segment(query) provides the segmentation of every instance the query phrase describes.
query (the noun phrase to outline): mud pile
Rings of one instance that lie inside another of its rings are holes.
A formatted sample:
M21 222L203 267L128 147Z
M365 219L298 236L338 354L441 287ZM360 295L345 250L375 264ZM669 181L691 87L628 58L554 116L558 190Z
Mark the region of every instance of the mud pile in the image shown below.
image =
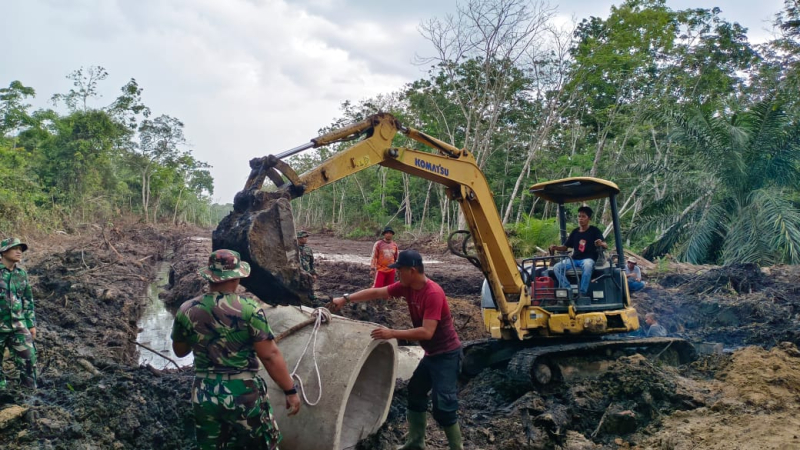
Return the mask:
M735 352L707 386L713 401L697 409L678 412L663 419L659 428L652 427L648 431L653 434L642 441L644 448L668 448L676 450L686 450L699 448L716 450L739 449L777 449L800 448L800 435L797 431L800 426L800 407L797 402L800 391L800 353L794 344L783 343L769 350L756 347L749 347Z
M578 383L539 390L530 390L508 379L503 370L487 369L461 387L459 391L461 423L465 439L476 448L523 449L582 448L615 448L622 443L629 446L637 445L636 431L659 421L662 417L675 411L690 410L706 404L711 399L701 390L697 389L693 381L682 376L676 368L656 366L640 354L615 360L608 371L593 379L588 379ZM402 431L405 427L405 399L407 394L405 385L397 387L389 420L376 436L362 443L359 448L392 449L392 445L402 442ZM436 424L428 423L428 445L432 448L447 448L446 440Z
M36 248L25 262L31 277L36 305L39 388L34 392L20 388L12 381L0 397L0 415L11 405L16 405L23 414L6 423L0 432L0 449L142 448L186 448L191 446L191 421L188 398L190 381L187 373L158 373L147 368L135 367L137 348L133 342L138 331L136 323L146 302L145 290L153 275L153 267L171 245L171 239L182 232L171 230L166 234L154 228L132 227L125 229L98 230L91 238L71 239L63 251L48 253L45 248Z
M107 365L87 366L82 372L58 373L51 371L43 373L38 390L35 394L12 389L2 395L0 403L20 405L27 409L25 414L0 431L0 447L6 449L57 449L70 450L78 448L129 449L190 449L194 444L190 398L191 372L156 375L146 368Z
M800 330L796 325L800 315L800 268L793 266L780 266L762 270L753 264L715 268L699 275L669 274L654 280L658 284L633 295L634 305L641 316L649 312L656 313L659 321L672 334L696 341L723 343L727 347L738 347L748 345L773 346L784 341L800 344Z
M162 297L167 305L174 306L179 306L184 302L201 294L206 290L207 282L198 275L198 270L208 265L208 259L211 249L211 240L204 235L190 236L178 240L174 245L174 253L175 257L171 258L171 266L169 282L169 288Z

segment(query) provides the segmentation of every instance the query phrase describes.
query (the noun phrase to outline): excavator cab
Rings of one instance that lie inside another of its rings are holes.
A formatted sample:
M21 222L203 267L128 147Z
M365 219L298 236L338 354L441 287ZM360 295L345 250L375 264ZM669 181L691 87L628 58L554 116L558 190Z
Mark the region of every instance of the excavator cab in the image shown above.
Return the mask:
M614 254L601 256L594 267L587 295L579 295L578 287L582 273L579 269L568 269L566 274L570 287L560 287L552 269L559 262L571 258L570 253L533 257L522 260L518 267L524 284L528 289L527 301L521 306L522 313L516 317L523 317L522 340L515 343L504 341L483 341L466 344L463 373L471 377L487 366L503 366L509 379L541 386L553 381L596 375L599 360L615 355L639 353L680 365L694 359L697 355L690 343L678 338L637 338L629 335L639 328L638 314L631 304L624 268L625 264L616 198L620 191L616 184L602 179L587 177L573 177L536 184L530 188L531 194L558 206L561 245L566 243L569 227L566 208L567 204L606 199L612 222L613 240L605 239ZM484 282L482 297L484 324L493 337L504 337L499 331L501 314L495 304L489 282Z
M552 268L559 262L571 258L570 253L526 258L519 265L520 274L529 291L530 307L543 310L549 317L574 316L584 313L599 313L615 311L632 311L624 269L624 257L616 199L620 191L616 183L592 177L573 177L552 181L537 183L529 189L532 195L557 205L561 245L567 241L569 225L565 205L607 198L613 226L613 243L608 239L609 249L601 252L592 274L592 278L587 296L580 296L577 287L583 274L580 268L568 269L566 275L572 286L560 287ZM625 333L639 328L636 319L628 314L605 314L606 326L601 334L608 331ZM487 281L482 289L482 305L485 310L495 310L491 292ZM614 247L613 255L607 254Z
M615 183L605 180L588 177L573 177L564 179L539 183L530 188L531 194L543 200L557 204L561 245L565 245L568 235L569 225L567 221L565 205L571 203L584 203L592 200L607 199L612 222L614 251L609 255L612 243L608 239L609 250L599 249L599 257L595 263L587 295L580 296L577 288L583 272L570 263L571 268L566 271L567 279L571 282L571 287L560 287L552 269L558 262L571 260L570 253L529 258L522 261L523 272L534 276L529 278L531 302L534 306L540 305L552 312L563 312L569 303L574 303L577 311L596 311L622 309L630 304L624 268L624 257L616 198L620 191Z

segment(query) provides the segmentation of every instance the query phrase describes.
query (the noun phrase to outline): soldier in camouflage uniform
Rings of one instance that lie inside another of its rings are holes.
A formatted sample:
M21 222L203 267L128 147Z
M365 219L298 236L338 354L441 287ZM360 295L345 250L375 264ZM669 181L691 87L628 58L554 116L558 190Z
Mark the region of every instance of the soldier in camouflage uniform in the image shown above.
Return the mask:
M2 368L3 353L7 347L12 355L16 367L19 373L20 384L32 388L36 388L36 354L33 340L36 334L36 324L32 291L26 271L18 265L22 257L22 253L27 250L28 246L17 238L8 238L0 241L0 256L2 263L0 270L0 368ZM0 390L7 386L5 376L0 369Z
M200 271L200 275L209 281L209 292L182 304L175 318L172 331L173 349L178 357L194 352L195 377L192 389L192 402L196 425L195 430L199 449L243 448L277 450L281 436L274 420L265 381L257 375L259 358L270 376L284 391L289 416L296 414L300 407L300 401L283 357L274 340L274 336L267 321L263 304L256 300L245 298L235 293L240 279L249 276L250 265L240 260L240 256L236 251L220 249L210 254L208 267Z
M316 278L317 274L314 265L314 258L313 251L307 244L309 234L306 230L302 230L297 233L297 241L299 246L301 265L304 270Z

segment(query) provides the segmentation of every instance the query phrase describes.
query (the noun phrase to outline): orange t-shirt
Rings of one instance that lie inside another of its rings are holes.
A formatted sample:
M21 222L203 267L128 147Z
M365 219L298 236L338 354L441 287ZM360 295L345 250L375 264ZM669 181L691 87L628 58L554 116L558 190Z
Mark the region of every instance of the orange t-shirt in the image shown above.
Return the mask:
M395 270L387 266L396 262L399 252L397 244L393 241L388 243L383 239L376 242L372 251L371 264L370 262L371 268L381 272L389 272Z

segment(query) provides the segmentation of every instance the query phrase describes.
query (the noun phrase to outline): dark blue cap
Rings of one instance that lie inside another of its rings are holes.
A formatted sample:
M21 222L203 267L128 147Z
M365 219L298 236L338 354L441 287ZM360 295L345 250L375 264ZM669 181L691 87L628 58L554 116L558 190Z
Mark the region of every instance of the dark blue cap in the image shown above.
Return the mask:
M397 261L393 264L387 266L391 268L408 267L421 267L423 264L421 255L415 250L404 250L399 253Z

